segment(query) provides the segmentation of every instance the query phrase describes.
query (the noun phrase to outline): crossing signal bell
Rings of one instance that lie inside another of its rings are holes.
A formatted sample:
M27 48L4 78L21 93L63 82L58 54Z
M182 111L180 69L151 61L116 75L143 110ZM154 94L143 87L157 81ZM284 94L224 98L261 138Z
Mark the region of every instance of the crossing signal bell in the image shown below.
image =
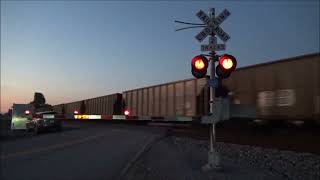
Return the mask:
M232 72L233 71L235 70L237 63L236 59L232 55L226 54L225 54L221 56L219 60L219 63L216 68L216 73L219 78L224 79L229 77Z
M202 78L206 76L207 72L208 64L208 60L205 56L201 55L197 55L199 56L195 56L192 60L191 65L192 71L191 71L193 76L197 78Z

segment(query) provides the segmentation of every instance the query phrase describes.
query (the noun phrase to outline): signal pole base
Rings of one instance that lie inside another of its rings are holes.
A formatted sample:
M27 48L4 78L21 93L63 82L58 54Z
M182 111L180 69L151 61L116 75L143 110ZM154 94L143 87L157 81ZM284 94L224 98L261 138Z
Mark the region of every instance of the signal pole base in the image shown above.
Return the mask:
M202 167L202 171L206 172L212 170L213 170L217 171L222 170L222 166L220 164L220 160L219 153L215 151L209 151L208 154L208 163Z

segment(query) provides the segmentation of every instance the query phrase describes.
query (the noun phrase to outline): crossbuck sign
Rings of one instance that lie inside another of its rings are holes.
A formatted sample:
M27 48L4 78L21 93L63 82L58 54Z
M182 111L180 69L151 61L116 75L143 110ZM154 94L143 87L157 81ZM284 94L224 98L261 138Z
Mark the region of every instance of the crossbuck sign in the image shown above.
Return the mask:
M214 15L210 18L206 13L201 10L195 15L206 25L206 27L194 37L200 42L202 42L208 35L212 34L216 34L223 42L227 42L230 38L230 36L220 27L219 26L229 15L230 17L230 13L226 8L224 11L220 13L217 17L214 17ZM202 45L201 47L201 51L221 50L225 50L225 44L218 44L216 43L216 39L213 39L209 41L209 45Z

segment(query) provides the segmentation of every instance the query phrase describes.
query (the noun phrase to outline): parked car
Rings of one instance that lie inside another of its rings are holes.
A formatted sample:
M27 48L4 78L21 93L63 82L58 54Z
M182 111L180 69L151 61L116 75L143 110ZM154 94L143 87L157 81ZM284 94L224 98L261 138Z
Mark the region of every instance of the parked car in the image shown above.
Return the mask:
M27 122L26 126L28 131L31 131L35 133L33 134L37 134L40 132L51 130L61 131L62 129L62 124L61 119L55 118L55 112L53 111L45 111L43 112L37 112L29 122Z

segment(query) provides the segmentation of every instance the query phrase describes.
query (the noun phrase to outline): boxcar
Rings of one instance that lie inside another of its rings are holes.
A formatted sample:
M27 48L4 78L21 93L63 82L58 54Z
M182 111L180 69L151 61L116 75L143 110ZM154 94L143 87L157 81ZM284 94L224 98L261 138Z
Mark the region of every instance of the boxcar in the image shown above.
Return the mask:
M287 120L320 120L320 53L306 55L240 68L233 72L231 76L223 81L223 85L227 86L234 103L256 105L258 112L258 118L263 119L278 120L282 119ZM85 105L85 114L99 114L112 115L114 111L113 106L117 97L123 97L126 108L130 110L132 116L179 117L179 116L196 117L202 116L208 114L209 110L209 89L207 86L207 78L201 79L190 79L147 87L127 91L120 93L69 103L54 106L55 111L62 113L63 108L66 114L72 114L74 110L79 109L83 102Z

